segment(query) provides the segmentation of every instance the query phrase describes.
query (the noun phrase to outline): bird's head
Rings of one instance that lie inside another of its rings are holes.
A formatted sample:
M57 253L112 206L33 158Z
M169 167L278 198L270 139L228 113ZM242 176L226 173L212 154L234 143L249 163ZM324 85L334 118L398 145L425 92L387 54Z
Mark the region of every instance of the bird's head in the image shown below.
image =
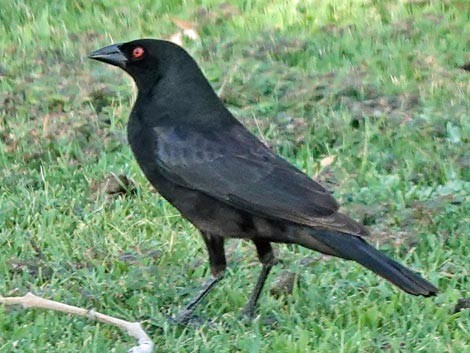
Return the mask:
M212 124L229 124L233 119L217 96L195 61L183 48L169 41L150 39L140 39L129 42L114 44L98 49L90 54L89 58L107 63L119 67L128 73L134 80L138 88L140 97L147 99L146 108L150 105L158 105L158 110L164 112L163 116L167 117L171 115L172 120L180 119L185 121L190 118L193 124L198 121L205 126ZM156 120L159 116L153 114L149 119Z
M168 41L152 39L139 39L130 42L113 44L97 50L89 54L89 58L107 63L119 67L128 73L135 81L139 89L144 89L153 85L164 76L170 75L174 78L182 75L186 72L194 72L194 66L197 66L190 56L184 49L173 43Z

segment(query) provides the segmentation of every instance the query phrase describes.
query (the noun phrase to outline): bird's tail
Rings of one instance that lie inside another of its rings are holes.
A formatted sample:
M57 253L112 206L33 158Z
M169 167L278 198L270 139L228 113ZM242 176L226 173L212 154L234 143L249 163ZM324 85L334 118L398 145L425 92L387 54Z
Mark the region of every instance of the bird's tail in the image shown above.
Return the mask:
M416 273L388 257L358 236L351 235L338 232L323 230L311 230L309 233L310 243L304 235L302 245L307 247L324 252L328 254L355 261L379 275L406 292L413 295L427 297L436 295L438 291L436 287Z

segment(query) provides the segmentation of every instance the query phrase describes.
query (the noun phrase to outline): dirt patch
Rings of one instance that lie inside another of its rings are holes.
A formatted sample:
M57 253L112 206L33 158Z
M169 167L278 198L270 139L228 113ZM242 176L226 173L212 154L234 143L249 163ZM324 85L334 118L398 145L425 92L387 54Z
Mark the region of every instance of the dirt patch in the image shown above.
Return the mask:
M354 24L348 25L344 25L328 24L320 27L320 31L337 36L342 36L349 33L353 32L356 30L356 26Z
M14 274L21 274L25 272L29 274L35 278L40 277L44 279L48 279L52 277L54 270L44 261L38 258L26 260L13 259L9 261L10 272Z
M271 295L277 298L283 296L290 296L292 293L296 282L300 281L300 276L294 272L288 271L284 271L279 274L270 291Z
M236 16L240 15L240 11L238 7L235 6L228 3L222 3L217 6L211 9L203 8L202 7L198 9L194 12L193 17L198 24L198 25L203 26L218 24L224 21L226 21Z
M106 177L102 180L94 181L91 186L91 190L94 196L100 195L104 194L111 197L122 195L132 194L136 192L136 186L134 182L129 178L125 175L121 174L118 175L112 174Z
M461 310L466 310L470 309L470 298L460 298L454 308L453 313L453 314L463 311Z
M413 117L412 110L419 102L418 95L402 94L401 95L389 96L380 96L373 98L363 100L359 100L346 96L340 96L340 101L341 105L347 108L353 117L353 122L361 120L366 117L369 118L385 118L388 120L395 121L401 124L411 121Z
M296 37L282 37L274 36L269 33L264 33L261 38L254 45L247 49L246 55L247 54L253 57L263 59L267 57L282 57L287 54L290 54L302 52L307 49L307 41L300 39Z

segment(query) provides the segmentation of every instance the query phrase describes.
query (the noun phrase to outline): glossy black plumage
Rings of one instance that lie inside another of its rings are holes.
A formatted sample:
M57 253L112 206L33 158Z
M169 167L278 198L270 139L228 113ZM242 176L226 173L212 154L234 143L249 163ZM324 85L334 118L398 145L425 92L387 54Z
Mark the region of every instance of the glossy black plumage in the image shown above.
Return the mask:
M130 117L128 128L128 138L136 159L147 177L157 190L200 230L208 249L212 273L218 278L226 266L222 239L229 237L246 238L254 241L264 269L246 311L251 315L266 277L274 261L270 242L296 243L324 253L356 261L385 278L407 292L415 295L430 296L438 292L434 286L420 277L367 244L361 237L369 234L364 227L347 216L338 212L338 204L327 190L270 150L233 117L216 95L197 65L187 52L173 43L157 40L144 39L127 43L112 45L92 53L90 57L122 68L134 78L138 88L138 96ZM190 313L215 282L211 282L191 307Z

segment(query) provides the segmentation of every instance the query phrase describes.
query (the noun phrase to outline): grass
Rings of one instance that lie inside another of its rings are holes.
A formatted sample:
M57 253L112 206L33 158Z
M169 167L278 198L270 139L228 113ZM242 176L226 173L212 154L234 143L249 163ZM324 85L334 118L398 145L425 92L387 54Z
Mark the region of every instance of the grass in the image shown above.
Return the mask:
M457 300L469 294L470 166L469 73L457 67L469 61L470 11L465 1L286 1L235 1L221 6L215 1L128 2L113 0L92 4L79 0L62 2L17 0L0 6L0 88L0 194L0 294L21 295L28 291L53 299L133 320L141 320L156 342L158 352L462 352L470 350L469 311L452 314ZM369 226L374 235L371 241L439 286L441 294L435 299L415 298L400 292L358 265L321 256L297 247L277 246L278 255L285 261L274 270L268 288L287 270L301 275L292 295L277 297L265 290L260 307L261 316L275 315L278 323L272 327L259 321L249 324L236 320L259 269L252 245L241 241L229 241L230 272L199 313L205 317L219 317L216 326L184 329L168 325L166 317L177 312L208 275L205 249L194 228L150 188L136 164L125 140L125 127L135 91L123 72L87 60L87 53L108 43L144 37L167 37L178 31L174 17L198 24L198 40L185 39L184 46L193 55L230 109L248 126L286 158L333 189L344 210ZM0 307L0 352L124 352L134 343L115 328L45 311ZM111 196L102 189L100 182L111 174L124 174L134 180L137 192Z

